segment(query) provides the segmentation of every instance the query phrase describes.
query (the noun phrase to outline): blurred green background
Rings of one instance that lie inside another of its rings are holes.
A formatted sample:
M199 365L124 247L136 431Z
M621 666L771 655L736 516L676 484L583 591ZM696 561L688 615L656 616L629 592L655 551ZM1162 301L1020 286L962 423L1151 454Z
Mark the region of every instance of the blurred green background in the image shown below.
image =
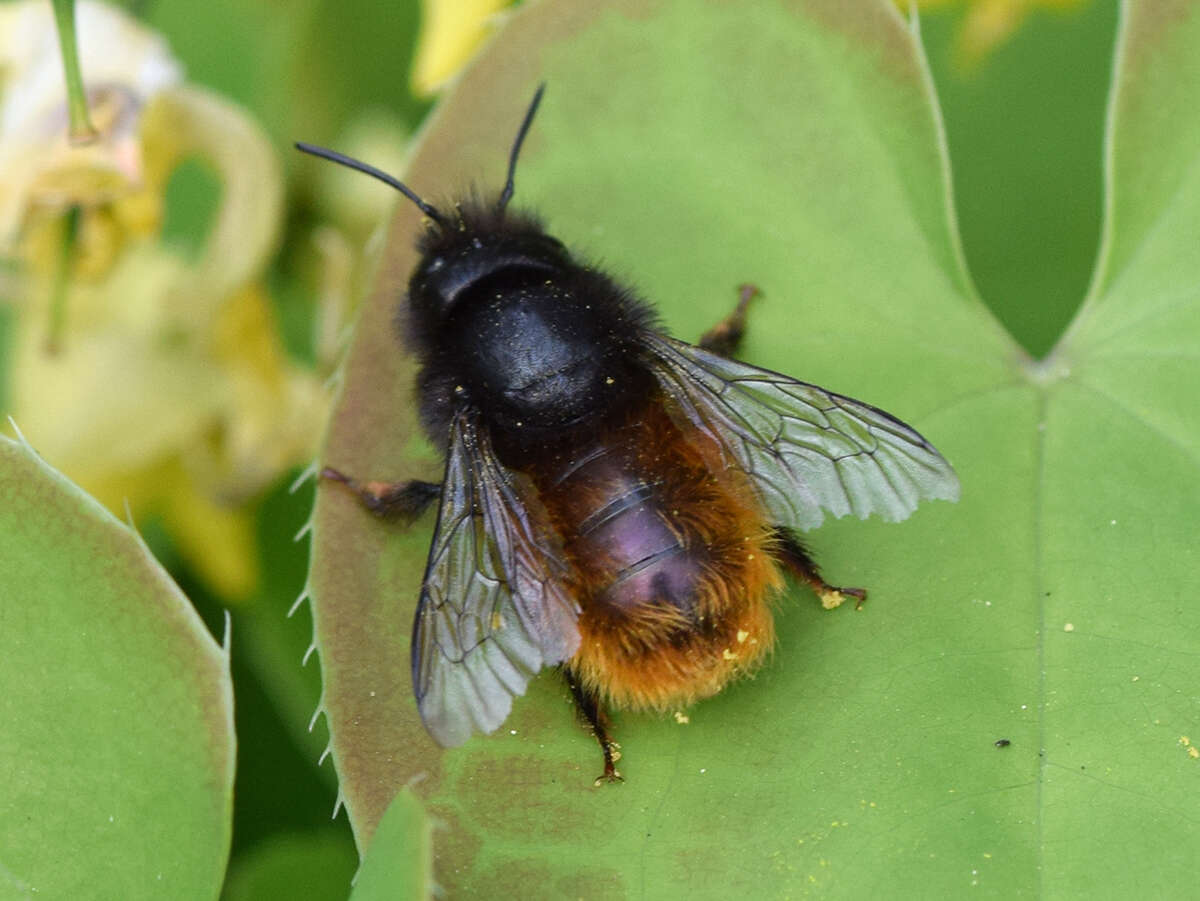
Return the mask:
M966 61L958 48L970 4L941 3L922 14L922 30L945 121L959 220L970 270L983 297L1031 356L1046 354L1085 294L1100 234L1102 133L1116 18L1116 3L1098 0L1063 10L1034 7L1008 38L978 58ZM416 2L211 0L208 4L163 0L125 6L165 37L191 80L241 104L268 132L289 177L286 234L268 279L288 351L299 361L313 362L312 321L319 276L311 247L312 232L325 216L319 204L316 165L290 149L296 138L338 147L347 130L373 108L394 123L397 143L418 127L432 101L414 96L409 83L420 15ZM286 617L306 578L306 545L293 540L307 518L312 499L311 484L289 495L294 472L277 483L257 507L256 521L263 580L254 596L231 607L238 757L233 845L226 898L295 898L346 898L357 859L345 816L333 817L337 788L332 766L316 764L327 740L323 721L307 731L321 691L317 661L299 665L312 636L307 606ZM202 167L192 164L175 173L168 192L167 232L181 246L197 246L216 207L217 182ZM215 635L222 635L227 600L214 595L186 565L162 522L139 522L155 551L194 602Z

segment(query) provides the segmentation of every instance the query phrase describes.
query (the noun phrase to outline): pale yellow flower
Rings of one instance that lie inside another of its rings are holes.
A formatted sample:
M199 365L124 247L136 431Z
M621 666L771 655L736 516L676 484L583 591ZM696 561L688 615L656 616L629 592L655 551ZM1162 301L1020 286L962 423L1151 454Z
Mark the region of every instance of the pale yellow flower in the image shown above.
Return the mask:
M0 184L0 245L18 267L9 413L40 453L121 515L127 500L135 516L160 515L189 561L217 590L231 598L249 593L258 581L251 501L290 467L310 460L324 420L326 397L319 378L286 357L261 280L278 241L284 189L279 161L265 135L238 107L206 91L179 84L180 70L162 41L116 8L82 2L78 11L80 54L100 140L85 148L67 146L64 87L49 4L38 0L0 7L4 77L0 108ZM221 199L203 250L195 260L165 241L159 231L166 183L182 161L195 158L205 162L221 183Z
M337 227L356 243L361 243L390 218L399 194L394 188L346 167L310 158L316 214L320 219ZM409 147L409 133L403 122L394 114L381 109L368 109L354 116L331 145L341 152L364 161L386 172L399 174L405 168Z
M500 11L512 4L510 0L421 0L421 22L412 74L412 90L418 96L429 96L441 90L468 62L490 33Z
M140 162L136 130L137 112L148 98L181 80L181 69L160 37L140 27L123 12L94 2L80 2L76 14L79 33L87 37L81 51L82 65L102 139L95 144L76 148L67 143L63 69L50 4L38 0L0 4L0 245L11 245L24 221L48 210L58 212L70 205L94 206L120 199L136 189Z
M329 368L340 357L347 334L342 329L352 319L358 300L369 292L399 193L390 186L348 168L320 160L308 159L314 213L321 224L312 232L312 244L319 261L318 309L323 313L318 319L314 339L315 356ZM387 172L403 172L409 147L409 135L403 122L392 113L376 109L357 114L330 146Z

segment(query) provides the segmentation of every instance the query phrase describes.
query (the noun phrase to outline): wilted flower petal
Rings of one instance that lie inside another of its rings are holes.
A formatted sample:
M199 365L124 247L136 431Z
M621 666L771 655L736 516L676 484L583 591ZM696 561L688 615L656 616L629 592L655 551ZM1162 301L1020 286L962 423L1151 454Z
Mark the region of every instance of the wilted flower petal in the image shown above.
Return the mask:
M0 6L0 72L4 72L0 102L0 243L12 243L26 215L43 205L61 209L68 205L106 202L138 183L140 164L136 127L140 108L152 95L181 80L181 68L170 54L165 41L119 9L89 0L79 3L76 11L78 32L87 37L80 45L81 64L100 141L84 146L71 146L66 139L67 117L61 56L50 4L40 0L25 0Z
M11 65L0 110L14 130L0 134L0 160L15 164L0 174L0 231L19 267L18 313L11 357L11 412L31 441L50 460L118 513L127 500L136 516L159 515L192 565L228 598L247 594L258 579L251 501L290 467L310 461L324 418L326 397L319 377L290 360L283 348L262 278L276 247L283 209L283 180L277 155L263 131L235 105L205 90L178 85L178 69L161 41L115 9L85 2L78 11L84 76L95 101L91 116L103 139L85 149L67 146L63 83L49 6L42 1L2 7L0 24ZM182 162L191 158L206 164L221 184L220 202L198 258L190 259L159 234L167 182ZM38 103L13 98L14 86L48 83ZM48 351L51 324L62 333ZM98 71L109 83L95 88Z

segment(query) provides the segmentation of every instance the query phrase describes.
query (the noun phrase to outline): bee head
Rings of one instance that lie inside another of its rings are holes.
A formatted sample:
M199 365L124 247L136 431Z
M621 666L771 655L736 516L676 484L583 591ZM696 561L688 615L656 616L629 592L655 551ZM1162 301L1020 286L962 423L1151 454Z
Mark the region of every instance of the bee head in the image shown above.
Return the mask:
M420 209L430 222L418 246L422 258L410 282L410 303L423 331L435 327L448 318L463 297L500 275L535 276L557 270L568 258L562 243L544 233L540 223L531 217L507 215L507 206L514 193L516 160L545 90L544 84L538 88L526 112L511 149L505 185L495 203L488 204L475 199L454 206L453 215L437 208L396 178L368 164L326 148L299 142L295 145L300 150L366 173L392 186Z
M546 233L536 218L520 215L508 215L498 206L469 203L457 208L457 223L450 228L433 225L419 243L420 261L410 281L409 298L413 314L424 319L431 328L447 320L463 300L500 282L543 280L551 277L569 263L569 255L562 243Z

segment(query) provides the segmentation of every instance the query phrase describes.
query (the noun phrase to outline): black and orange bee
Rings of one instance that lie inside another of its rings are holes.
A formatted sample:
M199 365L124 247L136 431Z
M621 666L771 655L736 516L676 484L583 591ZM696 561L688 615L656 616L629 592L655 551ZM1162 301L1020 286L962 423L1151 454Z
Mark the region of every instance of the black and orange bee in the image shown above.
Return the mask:
M437 500L440 506L412 635L412 680L420 716L433 738L446 747L499 728L535 673L559 665L604 752L604 779L619 779L605 708L677 710L713 694L760 664L775 640L770 602L790 572L810 584L828 608L866 592L828 585L795 533L818 526L826 513L902 520L924 499L957 499L959 484L948 462L914 429L875 407L733 359L753 289L745 288L735 311L693 346L663 334L648 303L574 255L532 216L509 211L517 157L543 93L539 88L512 145L505 187L497 199L434 207L396 179L353 159L306 144L299 148L382 178L419 206L428 221L419 242L420 260L398 313L403 339L421 363L417 389L423 426L436 446L446 448L443 483L359 481L330 468L322 475L346 484L377 515L411 519Z

